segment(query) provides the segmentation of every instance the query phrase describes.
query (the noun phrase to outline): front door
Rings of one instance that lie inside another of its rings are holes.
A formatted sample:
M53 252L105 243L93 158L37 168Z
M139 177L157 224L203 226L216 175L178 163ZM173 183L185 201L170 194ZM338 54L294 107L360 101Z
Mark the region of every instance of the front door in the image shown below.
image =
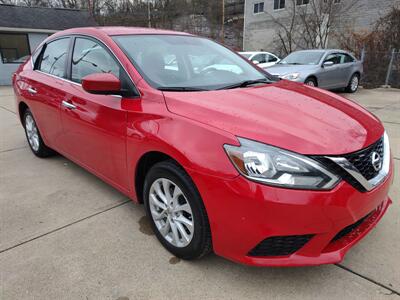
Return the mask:
M343 81L343 75L341 71L340 60L340 56L336 53L332 53L327 56L324 60L324 62L330 61L334 64L330 66L324 66L319 75L319 87L324 88L331 89L336 88L341 86L341 82Z
M101 177L110 181L124 190L128 190L128 180L126 156L126 132L127 112L121 108L121 97L112 95L96 95L85 92L80 83L84 76L95 73L112 73L119 78L126 75L111 53L99 42L90 38L76 37L73 48L70 77L71 81L68 88L69 94L63 101L61 108L61 117L63 129L62 148L65 153L78 162Z

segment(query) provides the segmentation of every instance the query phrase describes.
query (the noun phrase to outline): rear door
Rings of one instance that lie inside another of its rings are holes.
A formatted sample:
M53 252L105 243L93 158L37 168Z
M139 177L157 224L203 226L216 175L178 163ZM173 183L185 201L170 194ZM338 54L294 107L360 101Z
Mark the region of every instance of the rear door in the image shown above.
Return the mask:
M63 37L49 42L44 45L35 63L33 70L25 72L21 74L26 85L24 96L27 100L43 138L48 146L57 149L60 136L62 133L62 128L60 120L60 105L66 94L65 89L66 65L71 38L67 37Z
M355 61L353 57L345 53L340 53L340 62L342 77L341 75L342 80L341 81L341 85L342 87L346 87L348 84L352 75L353 70Z
M109 50L101 43L95 39L84 37L75 37L70 64L69 87L70 93L64 97L61 110L61 117L63 129L62 148L65 153L93 172L123 189L128 189L128 180L126 156L126 131L127 113L121 106L121 97L113 95L96 95L86 92L81 85L82 78L92 73L112 73L120 78L123 87L132 90L126 73Z

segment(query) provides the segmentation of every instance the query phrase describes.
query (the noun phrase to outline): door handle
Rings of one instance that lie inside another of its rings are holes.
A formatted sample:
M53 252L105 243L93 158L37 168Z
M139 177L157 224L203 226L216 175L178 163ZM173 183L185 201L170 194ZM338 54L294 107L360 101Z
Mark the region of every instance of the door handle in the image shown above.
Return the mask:
M73 110L71 109L76 109L77 107L71 103L64 100L63 99L62 104L63 106L67 108Z
M33 95L37 93L36 89L35 89L31 87L27 89L30 94Z

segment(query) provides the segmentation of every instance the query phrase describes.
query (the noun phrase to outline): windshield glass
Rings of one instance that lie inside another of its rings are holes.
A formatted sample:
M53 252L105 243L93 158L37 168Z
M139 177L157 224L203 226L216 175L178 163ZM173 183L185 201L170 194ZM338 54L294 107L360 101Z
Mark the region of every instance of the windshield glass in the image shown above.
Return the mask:
M285 58L280 61L279 64L285 64L306 65L317 65L320 61L324 53L323 51L300 51L298 52L294 52L290 54Z
M137 69L148 83L154 87L160 89L183 89L188 90L193 89L206 90L219 89L246 81L257 80L265 80L267 75L258 70L238 55L230 50L210 40L198 37L178 35L121 35L112 37L129 58Z

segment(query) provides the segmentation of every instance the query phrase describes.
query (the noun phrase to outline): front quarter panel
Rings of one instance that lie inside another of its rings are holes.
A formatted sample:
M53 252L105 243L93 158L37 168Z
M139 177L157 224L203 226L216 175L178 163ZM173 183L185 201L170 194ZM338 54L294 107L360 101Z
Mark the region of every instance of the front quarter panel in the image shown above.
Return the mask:
M239 145L236 137L229 133L215 128L169 112L166 107L162 93L151 88L141 87L142 98L134 100L124 100L123 107L128 110L127 129L127 146L128 170L131 180L130 184L135 199L136 195L134 175L136 173L137 165L141 157L147 153L152 152L160 152L169 156L175 160L189 172L194 171L216 177L225 178L233 178L238 176L238 173L230 161L224 150L223 145L227 143L235 145Z

